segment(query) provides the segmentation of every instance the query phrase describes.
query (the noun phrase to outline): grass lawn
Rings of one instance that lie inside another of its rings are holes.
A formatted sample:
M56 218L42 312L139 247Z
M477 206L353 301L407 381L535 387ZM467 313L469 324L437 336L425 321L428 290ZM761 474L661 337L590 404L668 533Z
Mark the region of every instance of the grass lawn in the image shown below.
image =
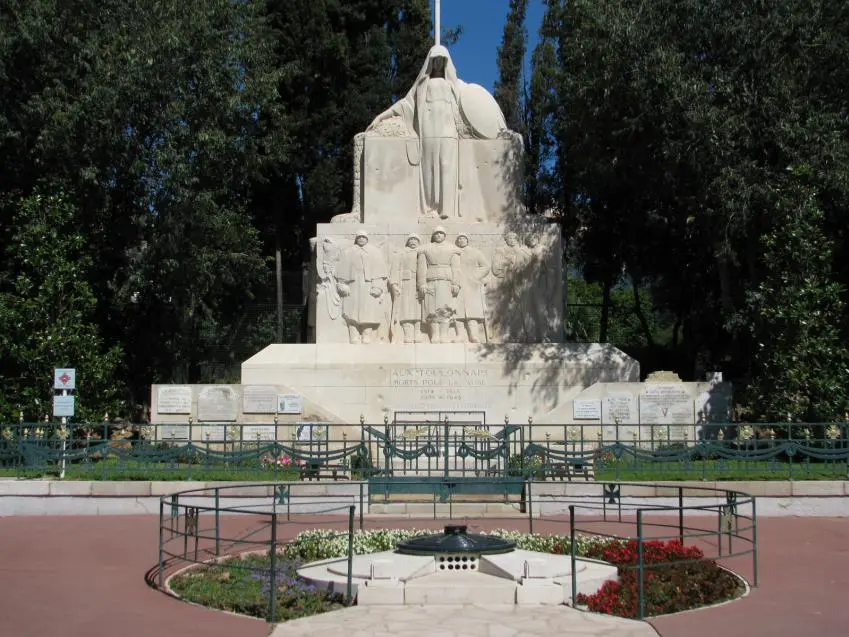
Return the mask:
M849 471L846 462L795 462L727 460L699 460L666 462L640 463L627 460L621 460L596 465L595 472L596 479L600 481L621 481L625 482L648 481L675 481L694 480L717 481L764 480L845 480Z
M258 482L295 481L299 480L299 471L290 469L264 469L255 465L197 464L118 462L111 460L72 464L66 468L65 480L114 480L137 481L247 481ZM43 478L59 478L59 466L51 466L39 469L17 468L0 468L0 477L14 477L34 479Z

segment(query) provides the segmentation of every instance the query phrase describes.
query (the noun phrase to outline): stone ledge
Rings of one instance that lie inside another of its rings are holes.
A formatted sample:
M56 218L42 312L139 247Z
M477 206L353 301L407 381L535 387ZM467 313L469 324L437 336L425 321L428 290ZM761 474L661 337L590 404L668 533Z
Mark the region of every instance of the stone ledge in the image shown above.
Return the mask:
M87 497L159 497L182 491L210 489L206 495L211 496L213 487L232 487L222 491L222 497L267 497L272 495L273 487L257 489L251 485L264 483L235 482L143 481L94 481L26 480L0 480L0 496ZM849 480L837 481L748 481L663 483L656 485L645 483L622 484L620 496L630 498L675 497L679 487L683 488L685 497L717 497L715 493L700 490L710 488L734 490L759 497L784 498L796 496L809 497L841 497L849 494ZM533 482L531 492L534 500L551 501L566 497L583 499L601 497L601 484L592 482ZM325 482L299 482L279 483L291 485L293 497L310 497L335 496L359 499L359 483ZM488 511L493 513L517 507L490 502ZM433 510L433 503L420 503L417 508ZM363 485L363 497L368 498L368 485ZM454 508L462 507L465 503L454 503ZM398 510L395 506L387 510Z
M20 480L15 479L0 481L0 496L49 496L50 481L42 481Z

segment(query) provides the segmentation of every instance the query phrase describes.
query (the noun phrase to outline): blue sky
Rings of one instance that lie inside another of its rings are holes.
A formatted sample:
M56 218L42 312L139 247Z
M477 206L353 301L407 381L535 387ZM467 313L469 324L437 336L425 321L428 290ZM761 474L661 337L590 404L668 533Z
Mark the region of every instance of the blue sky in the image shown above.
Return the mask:
M465 81L481 84L491 91L497 78L497 48L501 43L504 26L509 9L509 0L442 0L441 7L443 30L462 25L463 33L458 43L449 48L460 78ZM529 38L528 59L537 40L537 34L544 11L543 0L529 0L526 24Z

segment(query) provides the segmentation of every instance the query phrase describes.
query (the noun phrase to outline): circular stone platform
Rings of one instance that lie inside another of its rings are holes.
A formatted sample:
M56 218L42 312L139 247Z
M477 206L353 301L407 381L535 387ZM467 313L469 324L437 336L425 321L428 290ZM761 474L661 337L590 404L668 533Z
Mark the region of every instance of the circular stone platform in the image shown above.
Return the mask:
M353 556L351 567L352 591L359 605L530 604L557 604L572 603L572 556L515 549L515 543L492 536L467 534L464 527L446 527L446 533L416 538L400 544L398 550ZM299 575L317 585L344 594L347 587L348 563L346 556L307 564L298 570ZM591 594L597 591L605 581L617 579L617 569L612 565L591 560L575 559L575 579L578 593Z

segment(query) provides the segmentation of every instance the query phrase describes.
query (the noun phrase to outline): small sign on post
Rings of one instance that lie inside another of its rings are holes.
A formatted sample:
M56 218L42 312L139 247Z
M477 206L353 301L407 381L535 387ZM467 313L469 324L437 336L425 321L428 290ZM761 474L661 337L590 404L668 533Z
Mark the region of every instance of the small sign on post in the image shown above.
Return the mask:
M76 374L74 368L56 368L54 371L54 389L59 390L75 390L75 380Z
M60 479L65 479L66 459L65 457L67 433L65 431L65 426L67 423L67 418L75 416L75 396L69 393L76 390L76 372L75 368L54 368L54 391L60 391L60 394L55 394L53 398L53 414L54 418L61 418L62 431L65 435L62 436L62 456L60 464Z
M75 401L75 396L71 395L55 395L53 399L53 413L54 417L74 417Z

